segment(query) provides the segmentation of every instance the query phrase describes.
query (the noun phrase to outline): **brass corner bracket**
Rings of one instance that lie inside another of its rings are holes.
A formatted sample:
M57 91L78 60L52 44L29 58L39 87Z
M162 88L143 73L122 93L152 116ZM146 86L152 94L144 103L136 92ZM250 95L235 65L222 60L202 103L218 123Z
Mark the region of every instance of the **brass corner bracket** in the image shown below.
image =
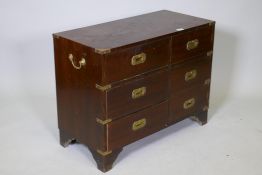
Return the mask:
M111 119L102 120L98 118L96 118L96 121L100 124L104 125L107 124L113 120Z
M103 151L99 149L97 149L97 153L98 153L103 156L106 156L112 153L111 149L110 151Z
M208 57L212 56L213 52L212 50L210 51L208 51L207 54Z
M103 91L107 90L111 88L111 84L105 85L106 86L101 86L97 84L96 83L95 87L100 90Z
M106 54L111 52L111 49L107 48L105 49L99 48L95 48L95 53L102 54L100 55Z

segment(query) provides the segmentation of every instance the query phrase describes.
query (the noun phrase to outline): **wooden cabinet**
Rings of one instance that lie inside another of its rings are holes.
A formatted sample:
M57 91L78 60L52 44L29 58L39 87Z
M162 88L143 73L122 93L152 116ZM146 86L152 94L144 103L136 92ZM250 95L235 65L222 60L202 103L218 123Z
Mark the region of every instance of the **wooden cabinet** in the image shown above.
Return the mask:
M106 23L53 34L54 44L57 97L58 120L60 135L60 142L64 147L76 140L89 148L100 170L105 172L112 168L112 164L124 146L156 132L189 117L203 124L207 123L207 117L211 72L215 22L170 11L160 11Z

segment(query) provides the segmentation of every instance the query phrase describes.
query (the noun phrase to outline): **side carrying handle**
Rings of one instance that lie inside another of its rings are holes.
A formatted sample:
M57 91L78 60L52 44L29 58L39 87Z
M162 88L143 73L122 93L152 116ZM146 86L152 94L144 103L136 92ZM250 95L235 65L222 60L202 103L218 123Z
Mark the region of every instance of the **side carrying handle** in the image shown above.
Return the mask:
M80 69L84 66L86 65L86 61L85 58L81 58L81 59L78 63L78 65L75 64L74 58L73 54L69 54L69 56L68 57L71 62L71 63L74 68L79 70Z

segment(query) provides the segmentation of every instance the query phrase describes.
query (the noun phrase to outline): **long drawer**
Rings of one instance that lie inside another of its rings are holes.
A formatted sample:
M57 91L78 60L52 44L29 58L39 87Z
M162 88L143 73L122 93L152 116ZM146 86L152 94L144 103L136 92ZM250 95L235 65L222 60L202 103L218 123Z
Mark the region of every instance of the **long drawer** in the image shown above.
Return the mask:
M107 140L108 146L108 150L113 150L133 142L151 134L158 131L166 126L166 125L168 121L168 103L169 102L165 101L161 103L145 109L136 113L131 114L125 117L115 121L109 123L107 127L108 133L108 142Z
M156 69L165 66L169 64L170 54L170 38L163 38L161 39L155 40L147 42L146 43L122 49L118 51L107 54L103 60L103 83L107 84L128 78L136 75Z
M123 83L119 86L113 88L107 91L106 101L106 105L105 107L108 118L115 119L137 111L151 105L156 104L165 100L168 98L168 68L161 70L149 75L143 76L134 80Z

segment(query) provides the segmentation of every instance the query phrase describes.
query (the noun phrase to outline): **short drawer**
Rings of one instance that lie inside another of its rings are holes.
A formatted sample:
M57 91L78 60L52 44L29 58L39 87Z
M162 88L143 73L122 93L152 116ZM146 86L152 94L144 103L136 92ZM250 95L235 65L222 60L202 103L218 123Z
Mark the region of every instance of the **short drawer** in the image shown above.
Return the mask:
M169 46L170 42L170 38L165 38L159 40L151 41L141 45L137 45L123 49L117 50L105 55L103 66L103 84L107 84L127 78L152 70L168 65L169 61L170 53L170 48Z
M126 115L130 113L135 112L141 109L160 102L168 98L168 73L167 69L164 69L145 76L141 76L141 78L136 79L129 81L107 91L107 102L106 111L109 118L114 119Z
M188 117L202 111L207 110L208 106L209 92L209 86L199 85L200 86L195 86L191 88L180 91L176 94L170 98L170 108L169 106L171 120L174 121L180 120L182 118Z
M129 115L124 118L111 122L108 125L108 149L111 150L118 148L133 142L160 130L161 129L165 127L165 125L168 121L168 102L166 101L159 104L153 106L146 109L133 114Z
M172 67L170 74L170 94L174 94L181 90L191 87L197 84L208 85L210 84L212 62L212 60L210 57L206 56L202 56L190 61L183 64L177 65Z
M211 51L213 47L213 34L214 26L209 26L207 25L202 27L198 27L190 31L185 31L180 34L173 36L172 41L172 57L171 61L172 63L176 63L187 60L195 56L203 54L207 54L207 52Z

